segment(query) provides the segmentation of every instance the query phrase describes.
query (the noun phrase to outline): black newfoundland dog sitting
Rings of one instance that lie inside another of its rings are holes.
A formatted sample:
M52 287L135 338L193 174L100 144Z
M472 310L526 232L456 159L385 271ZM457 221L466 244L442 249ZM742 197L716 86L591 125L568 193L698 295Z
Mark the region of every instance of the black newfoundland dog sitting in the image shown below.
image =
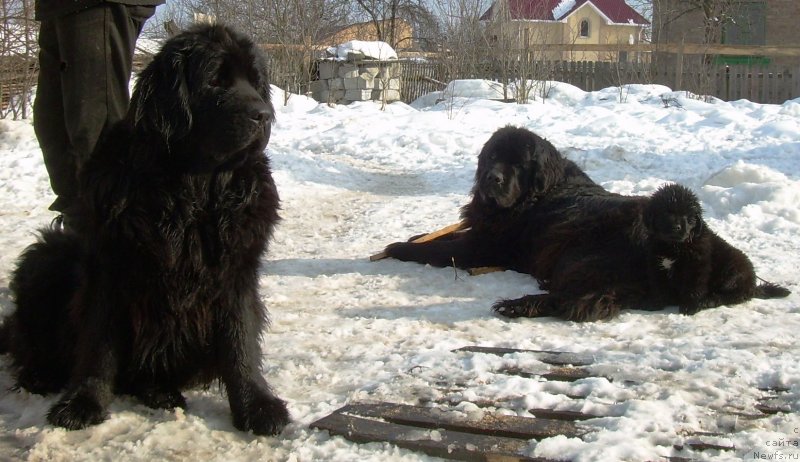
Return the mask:
M670 184L661 187L653 194L644 209L642 217L646 234L644 244L647 256L647 271L654 300L660 305L678 305L681 313L692 314L704 309L741 303L754 298L768 299L786 297L791 293L785 288L769 283L757 284L757 278L752 263L742 251L733 247L710 229L703 219L700 203L692 191L680 184Z
M553 316L576 321L598 320L614 316L619 310L614 301L613 292L604 288L618 276L614 273L586 273L581 277L575 276L579 285L572 287L571 281L560 277L566 267L572 267L593 254L597 254L612 240L624 255L632 245L626 234L631 230L599 225L589 228L564 225L569 223L590 221L596 217L623 214L625 209L639 203L640 199L610 193L590 179L575 163L563 157L551 143L527 129L509 126L497 130L484 145L479 155L471 202L461 210L467 230L423 243L402 242L389 245L385 250L387 256L401 260L419 262L441 267L453 265L464 269L488 266L501 267L533 275L542 285L567 297L557 303L543 302L537 294L513 300L501 300L493 308L504 316ZM603 251L597 258L604 258L609 254ZM625 260L615 253L615 259Z
M35 393L64 392L46 416L51 424L74 430L102 422L114 394L130 394L154 409L186 406L181 390L219 380L226 389L235 428L260 434L276 434L290 419L285 403L273 394L263 376L260 337L267 323L266 311L258 293L259 264L278 218L279 199L265 152L273 116L264 58L251 41L224 26L203 24L170 39L138 78L127 118L111 130L82 172L82 223L79 231L44 230L41 239L23 253L10 284L17 309L4 321L1 344L9 351L18 386Z

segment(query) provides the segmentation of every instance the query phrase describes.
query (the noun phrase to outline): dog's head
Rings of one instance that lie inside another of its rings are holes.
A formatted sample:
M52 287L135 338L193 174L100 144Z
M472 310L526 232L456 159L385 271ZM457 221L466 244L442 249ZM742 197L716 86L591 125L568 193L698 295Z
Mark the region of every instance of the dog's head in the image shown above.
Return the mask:
M479 155L473 191L473 195L492 205L502 208L511 208L526 198L547 192L554 184L562 167L560 163L560 155L550 143L527 129L508 126L497 130L484 145Z
M238 153L264 148L269 140L271 125L274 117L264 55L249 39L224 25L196 25L168 40L145 69L140 74L133 93L129 115L135 130L150 137L160 138L175 156L191 155L194 159L185 159L193 166L216 167L235 161Z
M677 184L669 184L661 187L652 195L649 202L644 211L644 222L650 237L658 241L675 243L690 242L702 234L704 227L704 222L702 218L702 211L699 201L693 192L684 186Z

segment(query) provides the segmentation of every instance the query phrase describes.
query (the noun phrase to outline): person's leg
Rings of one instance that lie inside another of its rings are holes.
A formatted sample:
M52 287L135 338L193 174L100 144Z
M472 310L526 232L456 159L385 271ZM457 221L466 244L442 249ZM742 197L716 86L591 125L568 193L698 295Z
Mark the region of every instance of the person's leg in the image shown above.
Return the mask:
M54 191L59 197L51 208L63 212L70 210L70 203L79 194L77 176L82 164L89 158L104 130L123 118L126 114L129 102L129 83L135 44L145 22L155 11L155 7L137 7L111 3L102 5L53 20L54 42L58 44L52 54L57 56L59 82L58 91L46 92L40 97L37 92L37 103L34 112L41 118L42 126L63 127L59 136L54 127L49 135L43 130L40 142Z
M68 153L69 139L64 118L65 114L62 99L61 76L63 69L58 44L55 21L48 20L41 23L38 39L40 49L39 54L39 71L36 94L33 109L33 124L53 190L57 197L50 210L63 211L76 195L75 173L76 168L74 159Z

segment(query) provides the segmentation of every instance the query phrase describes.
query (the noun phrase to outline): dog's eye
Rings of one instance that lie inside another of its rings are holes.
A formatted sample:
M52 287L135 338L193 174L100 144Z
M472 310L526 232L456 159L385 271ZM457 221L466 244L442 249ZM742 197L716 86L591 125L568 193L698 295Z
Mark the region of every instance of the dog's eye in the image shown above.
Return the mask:
M208 81L208 85L213 88L225 87L226 88L230 86L232 82L232 77L231 72L229 67L225 66L220 66L211 76L210 80Z

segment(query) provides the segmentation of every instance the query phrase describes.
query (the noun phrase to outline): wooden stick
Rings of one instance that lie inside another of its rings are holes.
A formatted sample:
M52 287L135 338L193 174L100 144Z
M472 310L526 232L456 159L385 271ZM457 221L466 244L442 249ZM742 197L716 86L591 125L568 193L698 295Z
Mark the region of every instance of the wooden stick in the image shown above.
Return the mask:
M505 271L505 268L496 266L487 266L483 267L477 267L468 269L468 273L472 276L476 276L496 272Z
M422 243L434 240L440 237L451 234L468 228L466 220L463 220L458 223L450 225L419 237L411 241L413 243ZM384 252L382 251L374 255L370 256L370 261L376 261L387 258L389 256Z

